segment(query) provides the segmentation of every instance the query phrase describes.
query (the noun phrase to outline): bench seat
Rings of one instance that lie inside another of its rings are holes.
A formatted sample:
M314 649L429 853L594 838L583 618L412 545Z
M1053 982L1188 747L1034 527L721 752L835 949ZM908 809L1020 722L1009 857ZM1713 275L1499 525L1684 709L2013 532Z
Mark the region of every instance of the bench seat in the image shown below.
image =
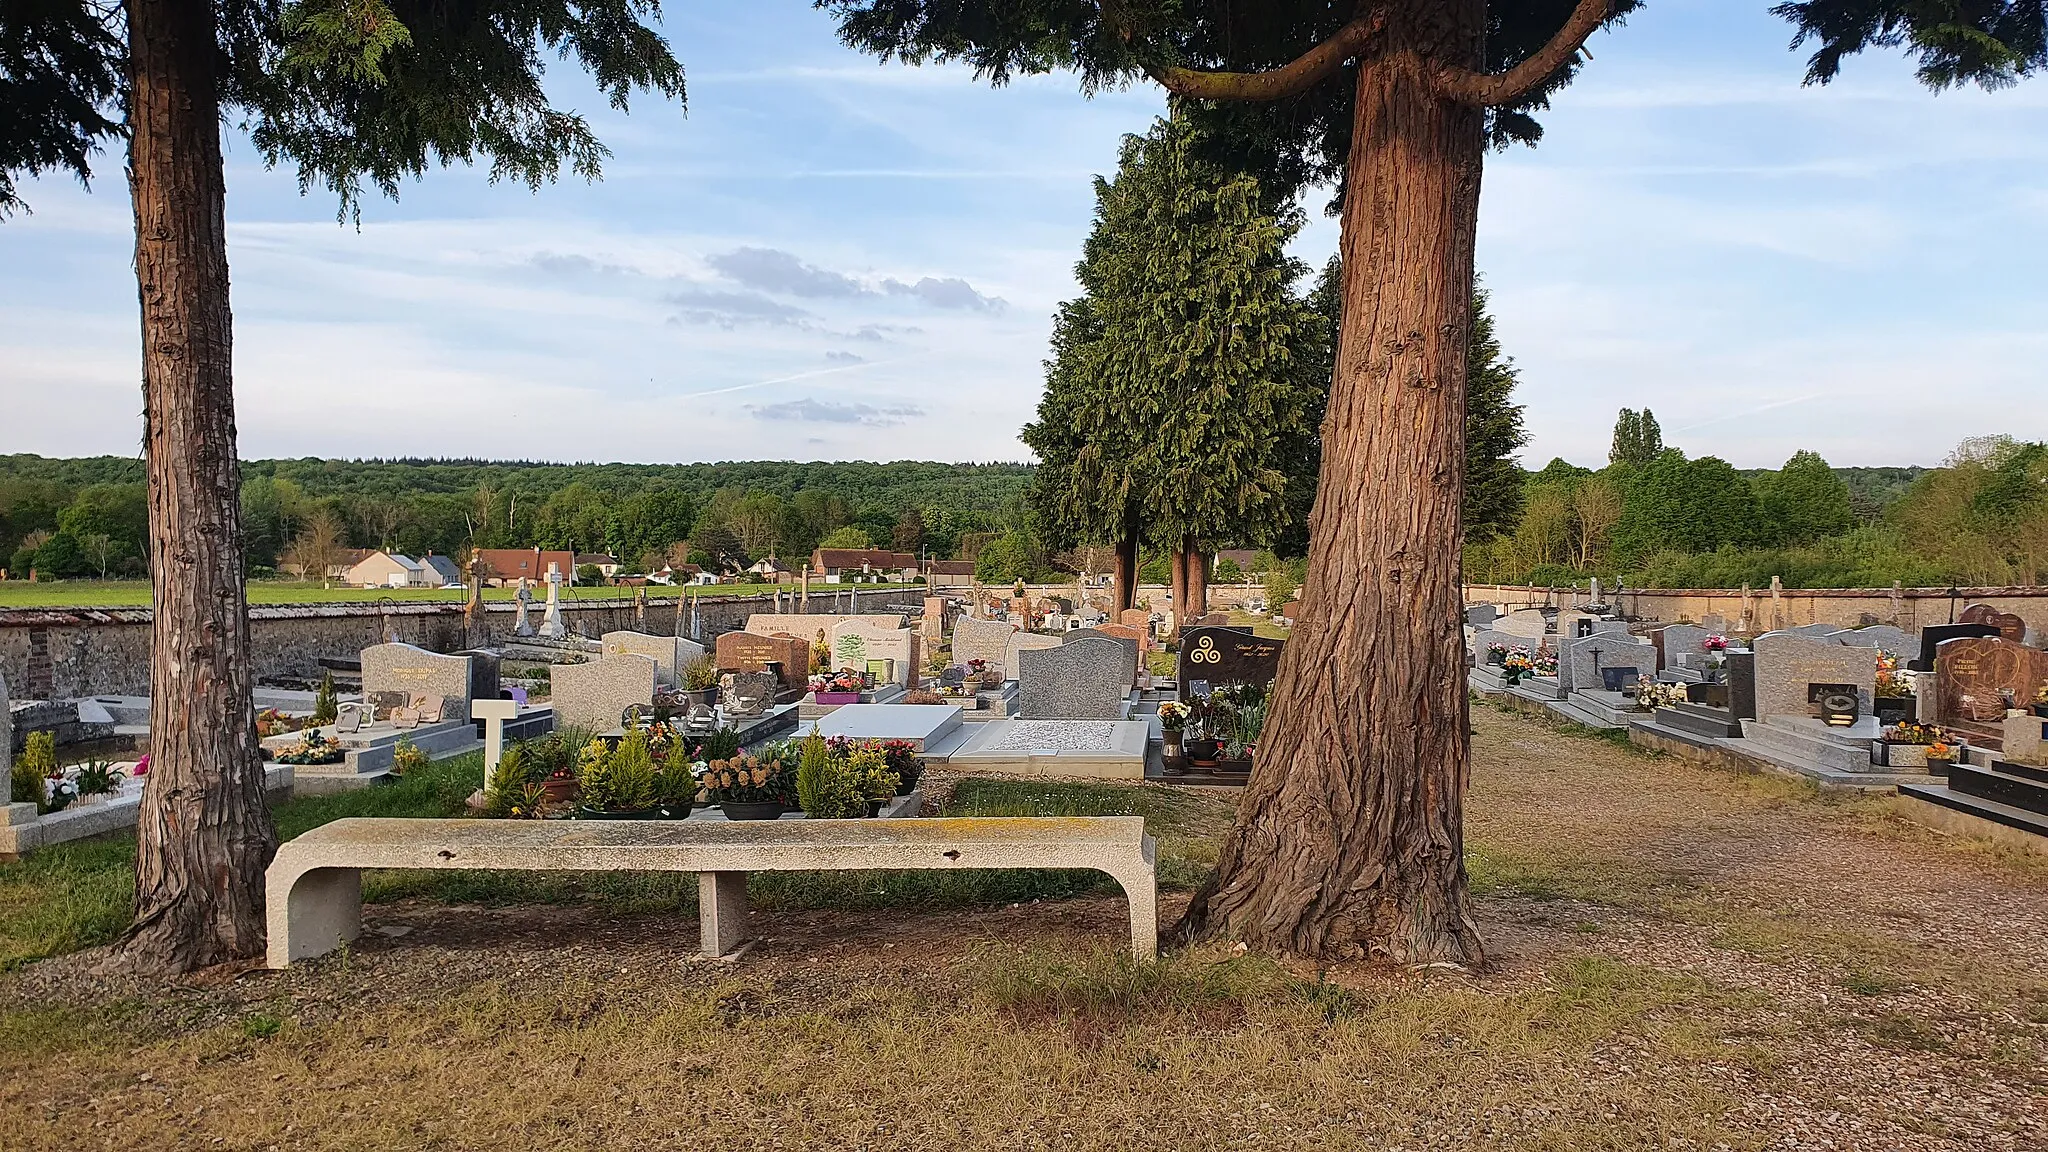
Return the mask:
M671 871L699 873L701 948L711 958L726 955L746 939L746 874L761 871L1061 868L1103 871L1123 887L1130 909L1132 954L1146 960L1157 954L1155 846L1140 817L1112 817L971 817L894 820L820 820L711 823L690 821L526 821L447 819L349 818L328 823L281 845L266 874L269 965L274 968L330 952L360 934L362 869L473 869L563 871Z

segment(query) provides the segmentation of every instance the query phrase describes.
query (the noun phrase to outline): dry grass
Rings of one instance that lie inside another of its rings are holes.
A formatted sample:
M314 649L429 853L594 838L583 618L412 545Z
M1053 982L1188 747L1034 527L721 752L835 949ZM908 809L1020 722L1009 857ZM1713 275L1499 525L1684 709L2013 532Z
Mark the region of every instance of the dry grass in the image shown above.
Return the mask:
M1480 710L1468 835L1491 968L1478 976L1305 969L1209 947L1140 966L1115 954L1122 904L1098 892L959 909L848 900L763 902L761 944L736 966L695 961L688 913L591 901L555 906L449 906L441 892L373 907L373 930L350 952L280 973L174 988L96 982L68 957L0 978L0 1148L819 1148L1217 1149L1242 1147L1418 1149L2018 1149L2048 1146L2048 901L2038 864L1903 826L1883 804L1697 768ZM973 810L1133 810L1195 859L1228 817L1218 802L1163 790L975 784L950 802Z

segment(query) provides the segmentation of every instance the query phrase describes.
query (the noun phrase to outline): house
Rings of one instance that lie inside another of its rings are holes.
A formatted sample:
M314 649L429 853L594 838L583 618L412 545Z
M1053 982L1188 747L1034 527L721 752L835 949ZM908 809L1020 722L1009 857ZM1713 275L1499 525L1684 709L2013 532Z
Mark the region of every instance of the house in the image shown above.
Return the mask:
M396 553L373 551L347 570L343 578L348 583L364 588L439 587L446 584L463 582L460 571L447 557L430 554L418 560Z
M975 583L976 565L974 561L962 560L935 560L927 562L926 569L931 586L936 588L969 587Z
M1255 570L1259 554L1258 550L1248 549L1226 549L1217 551L1211 558L1210 569L1212 577L1218 566L1226 559L1233 561L1241 573L1248 574Z
M837 549L821 548L814 551L810 563L812 576L821 576L826 583L884 582L918 582L919 560L914 554L878 549Z
M583 553L574 556L574 566L579 570L584 567L596 567L607 581L613 578L625 567L618 558L609 554Z
M797 574L790 572L771 557L756 562L744 571L761 577L766 584L795 584L798 580Z
M565 584L574 580L574 555L566 550L548 551L535 548L526 550L516 549L478 549L475 556L483 563L483 580L491 586L511 586L523 578L538 584L544 584L551 564L560 574Z

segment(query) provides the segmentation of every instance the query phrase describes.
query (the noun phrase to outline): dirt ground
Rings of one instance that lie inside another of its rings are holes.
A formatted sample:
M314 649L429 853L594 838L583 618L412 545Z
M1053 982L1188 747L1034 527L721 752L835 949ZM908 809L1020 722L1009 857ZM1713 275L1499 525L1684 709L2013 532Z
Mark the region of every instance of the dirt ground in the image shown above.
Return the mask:
M58 958L0 979L0 1148L1011 1148L2048 1149L2048 868L2042 861L1918 830L1882 799L1826 797L1803 785L1700 768L1479 707L1467 843L1490 965L1482 972L1405 974L1273 964L1217 944L1144 968L1118 961L1123 906L1110 895L983 909L757 912L762 941L736 963L697 961L690 915L616 916L600 905L488 908L407 903L374 906L357 947L288 972L219 973L171 987L91 977L88 956ZM1217 799L1207 821L1220 831L1230 811Z

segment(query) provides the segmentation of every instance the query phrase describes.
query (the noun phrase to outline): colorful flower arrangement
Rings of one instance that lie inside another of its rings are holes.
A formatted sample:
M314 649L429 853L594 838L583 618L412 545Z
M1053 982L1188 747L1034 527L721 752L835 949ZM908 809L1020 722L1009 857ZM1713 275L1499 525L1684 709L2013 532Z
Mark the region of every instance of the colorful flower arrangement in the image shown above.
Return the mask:
M1710 653L1724 653L1729 647L1729 642L1726 636L1718 635L1710 635L1703 639L1702 646L1703 650Z
M1953 738L1950 732L1938 725L1909 722L1903 722L1885 727L1881 736L1886 743L1925 746L1944 746Z
M318 728L309 727L303 731L300 741L297 745L274 756L278 763L296 765L321 765L339 763L345 759L345 751L338 742L324 736Z
M871 688L866 673L847 670L834 672L810 677L808 687L811 692L832 694L843 693L862 693Z
M1877 666L1874 695L1880 698L1895 699L1914 697L1913 681L1901 671L1900 657L1881 648L1877 655Z
M1501 663L1504 678L1512 686L1525 677L1538 674L1535 655L1525 646L1516 646L1505 654Z
M1487 648L1487 660L1488 664L1502 665L1510 652L1509 646L1501 643L1490 643Z
M700 803L775 804L790 808L796 801L794 770L778 758L765 761L754 755L710 761L698 779L699 789L697 798Z
M1160 703L1158 709L1162 731L1179 732L1185 729L1189 716L1189 710L1186 704L1171 700Z
M1671 707L1689 702L1685 684L1660 682L1650 677L1644 677L1639 680L1636 691L1636 705L1639 710L1650 711L1660 707Z
M1957 748L1945 742L1936 742L1928 746L1926 755L1929 762L1953 762L1957 757Z

